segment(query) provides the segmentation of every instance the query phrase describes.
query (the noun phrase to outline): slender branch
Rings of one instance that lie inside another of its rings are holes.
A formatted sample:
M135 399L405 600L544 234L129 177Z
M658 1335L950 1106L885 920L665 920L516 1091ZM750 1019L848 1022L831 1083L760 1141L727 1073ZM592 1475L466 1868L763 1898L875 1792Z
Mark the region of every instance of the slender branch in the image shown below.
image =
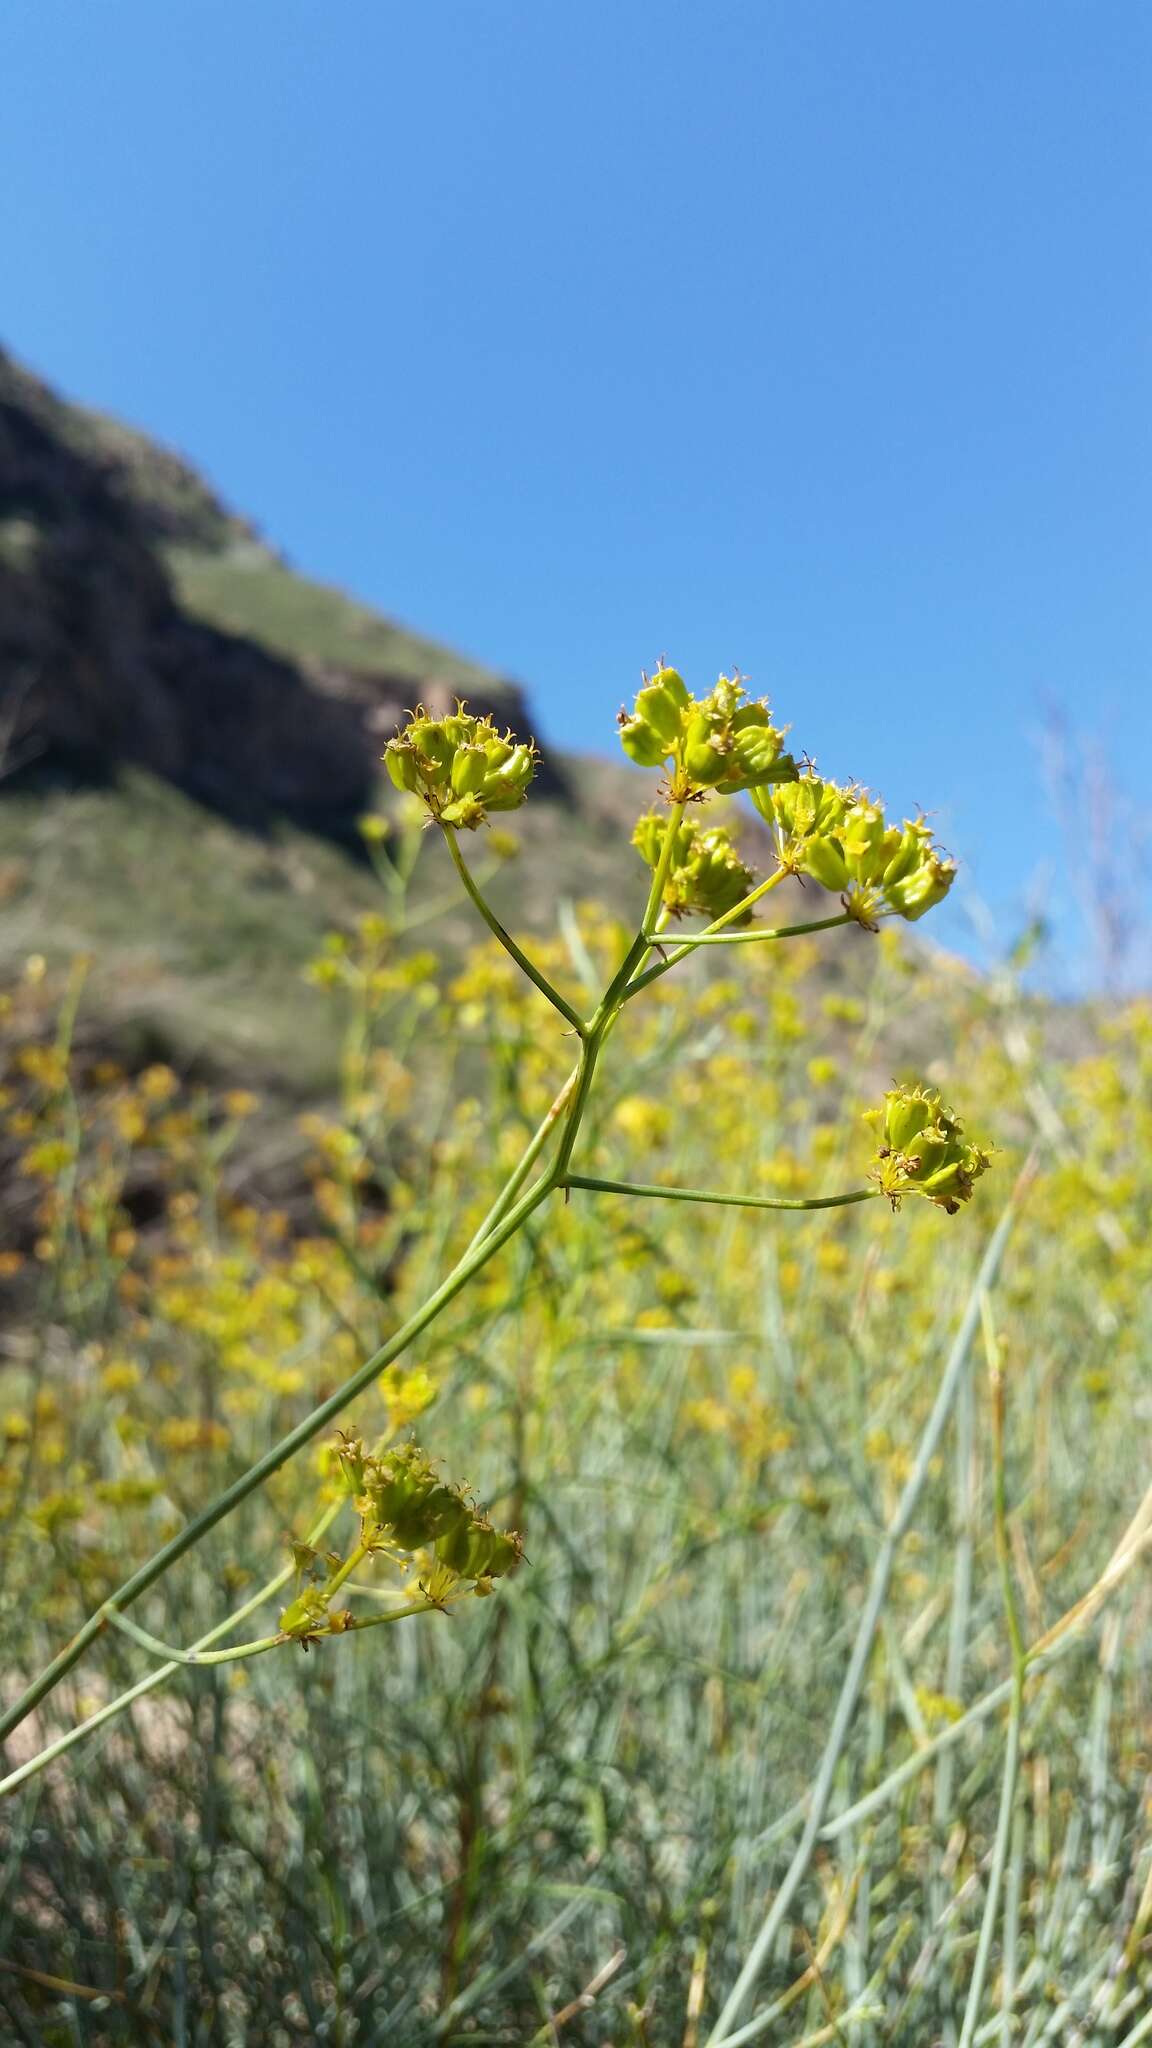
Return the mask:
M829 918L784 927L759 929L748 932L731 933L719 932L712 927L701 933L687 936L678 942L676 949L664 959L635 976L628 984L626 995L627 1001L678 964L700 945L721 944L756 943L798 937L844 925L856 921L850 913L842 912Z
M621 1001L632 977L647 959L654 943L652 936L663 906L663 892L671 864L676 833L682 821L686 806L683 801L671 805L665 836L650 888L639 930L623 956L588 1026L590 1036L609 1025L621 1006Z
M696 934L687 934L678 941L676 949L680 952L703 946L729 946L761 943L816 932L857 921L850 912L843 912L828 918L790 926L771 928L760 927L732 932L716 932L709 930ZM635 981L630 987L630 992L641 984ZM670 966L675 963L670 959L666 964Z
M143 1648L173 1664L195 1667L212 1666L246 1659L305 1640L281 1631L218 1651L192 1649L185 1651L163 1643L115 1610L110 1610L108 1618L115 1626ZM444 1608L446 1603L426 1596L380 1614L352 1617L339 1627L319 1626L307 1638L308 1642L329 1639L391 1623L416 1614Z
M788 1211L809 1211L847 1206L878 1197L881 1191L874 1187L860 1189L837 1195L809 1198L786 1198L751 1195L734 1195L723 1192L627 1182L565 1172L559 1183L563 1188L745 1208Z
M140 1647L168 1663L186 1666L210 1666L243 1659L263 1653L291 1639L279 1632L218 1651L183 1650L168 1644L155 1637L109 1604L105 1610L108 1622Z
M581 1038L585 1037L587 1027L577 1011L553 986L519 946L498 919L479 889L463 857L454 828L442 823L441 827L462 883L473 904L495 937L524 973Z

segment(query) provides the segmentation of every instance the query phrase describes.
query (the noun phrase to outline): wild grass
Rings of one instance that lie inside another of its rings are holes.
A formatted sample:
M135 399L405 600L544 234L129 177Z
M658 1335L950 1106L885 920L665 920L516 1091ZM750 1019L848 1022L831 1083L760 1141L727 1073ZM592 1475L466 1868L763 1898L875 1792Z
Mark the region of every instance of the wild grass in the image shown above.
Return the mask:
M382 1631L170 1677L13 1791L2 1812L0 2004L14 2042L104 2043L737 2043L1137 2043L1152 2001L1148 1579L1148 1241L1152 1012L1118 1009L1081 1053L1057 1058L1008 976L988 985L883 935L829 984L817 939L684 962L627 1011L608 1045L580 1164L592 1176L799 1195L856 1184L874 1148L858 1112L891 1077L891 1045L928 1048L928 1076L976 1107L1002 1149L968 1213L952 1218L918 1201L793 1216L559 1192L346 1418L367 1437L418 1437L524 1538L528 1562L488 1599ZM314 1222L306 1229L236 1186L228 1171L255 1105L155 1065L135 1073L74 1053L54 1023L67 994L35 965L9 1001L6 1127L19 1152L25 1239L5 1260L3 1620L12 1690L168 1534L389 1335L468 1241L572 1060L561 1022L492 944L445 969L369 916L321 953L312 980L342 1022L341 1104L305 1122ZM331 1497L330 1458L308 1454L279 1474L133 1610L163 1643L191 1644L279 1570ZM36 1739L62 1733L157 1668L140 1646L111 1634L40 1711ZM588 910L533 954L575 1004L622 936ZM145 1174L157 1197L135 1222L126 1196Z

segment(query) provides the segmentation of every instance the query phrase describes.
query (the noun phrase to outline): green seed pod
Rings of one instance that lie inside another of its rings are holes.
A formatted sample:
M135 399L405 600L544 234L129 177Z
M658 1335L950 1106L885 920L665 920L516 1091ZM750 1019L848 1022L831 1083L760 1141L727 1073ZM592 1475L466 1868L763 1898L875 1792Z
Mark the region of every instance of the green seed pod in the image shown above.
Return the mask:
M407 739L397 738L388 742L383 759L392 783L400 790L412 794L422 793L419 760Z
M671 752L681 737L685 713L692 701L680 675L674 669L666 668L657 671L650 682L641 689L637 696L634 715L649 725L658 736L667 742L666 751Z
M515 742L510 734L500 735L490 718L471 715L462 703L455 713L441 720L430 719L421 708L412 716L405 730L390 742L383 757L396 787L421 796L434 816L447 825L473 829L483 823L489 809L513 809L523 800L535 769L535 746Z
M918 1089L914 1091L896 1090L886 1095L885 1133L888 1145L896 1152L906 1152L910 1144L931 1121L938 1102L938 1095Z
M463 720L457 719L452 721L454 732L460 737L450 737L445 728L445 722L426 720L410 732L412 740L422 758L426 776L438 786L450 781L452 763L458 747L465 744L470 736L463 727ZM474 729L475 721L468 721Z
M846 863L853 879L865 883L878 881L894 849L889 843L889 836L883 811L878 805L862 802L851 807L846 816L840 837Z
M534 754L529 747L521 744L505 750L506 757L494 770L491 766L482 790L486 805L489 810L508 810L517 808L523 800L535 770Z
M759 703L748 703L737 709L731 720L732 772L730 785L724 785L731 793L738 789L750 789L774 783L787 784L795 781L799 773L795 759L783 750L783 734L771 725L766 706Z
M490 768L485 748L471 744L465 744L458 748L453 758L450 777L452 789L457 796L476 795L483 787Z
M618 721L619 738L625 752L632 761L641 767L660 767L668 757L671 750L667 742L646 720L622 712Z
M847 888L851 879L845 856L837 840L832 838L812 837L804 843L801 863L802 869L829 890L841 895Z
M906 821L898 843L884 870L880 884L886 892L891 885L906 878L913 870L919 866L930 843L930 833L918 823Z
M691 782L712 789L722 782L728 772L728 744L723 727L709 715L706 708L700 708L685 724L682 758L684 768Z
M934 855L905 877L885 887L885 897L891 908L909 921L916 921L945 897L951 887L957 872L955 863Z
M683 872L689 908L701 912L711 920L726 915L755 888L755 875L740 859L725 828L717 827L695 837L691 856ZM749 910L736 924L746 924L752 915Z

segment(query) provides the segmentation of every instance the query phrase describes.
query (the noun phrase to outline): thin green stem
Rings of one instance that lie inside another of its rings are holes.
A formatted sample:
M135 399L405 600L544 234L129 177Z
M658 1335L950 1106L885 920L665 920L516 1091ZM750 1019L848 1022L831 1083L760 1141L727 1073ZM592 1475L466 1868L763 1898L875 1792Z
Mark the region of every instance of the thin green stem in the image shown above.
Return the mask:
M721 933L729 925L751 910L755 903L777 886L785 877L787 871L780 866L744 898L705 928L708 935ZM643 929L648 942L647 950L636 963L637 968L642 970L649 953L653 950L654 929L653 900L651 894L643 922ZM661 965L659 971L663 972L687 955L681 947ZM633 993L644 983L634 968L630 973L628 996ZM681 821L685 806L681 803L676 812L676 825ZM666 845L670 861L672 836L670 831ZM659 902L662 897L665 875L661 881L661 892Z
M703 946L731 946L763 943L824 930L856 921L851 913L843 912L829 918L785 927L761 928L731 932L714 932L709 930L696 934L687 934L677 942L677 952L684 952ZM633 982L630 986L630 992L641 984ZM674 964L670 959L668 965Z
M1013 1579L1007 1523L1007 1497L1004 1446L1005 1422L1005 1384L1002 1358L993 1320L990 1294L985 1288L981 1295L981 1319L991 1387L994 1530L1003 1601L1012 1657L1012 1681L999 1813L985 1903L958 2047L972 2048L987 1976L1008 1855L1019 1782L1021 1741L1028 1659ZM1010 2038L1011 2015L1002 2013L1002 2039Z
M183 1666L208 1666L239 1660L265 1652L291 1639L280 1632L233 1646L225 1650L207 1651L182 1650L155 1637L113 1607L107 1607L106 1612L108 1622L137 1645L165 1662Z
M489 929L524 973L581 1038L585 1037L587 1027L577 1011L534 964L500 922L479 889L463 857L454 828L442 823L442 829L459 876L468 895Z
M682 821L686 805L682 800L671 805L665 836L650 888L639 930L621 960L587 1028L590 1037L611 1023L621 1006L621 999L633 976L647 959L653 945L653 932L663 906L663 894L672 859L676 833Z
M721 1191L690 1189L673 1186L627 1182L564 1172L559 1183L564 1188L744 1208L789 1211L805 1211L843 1207L875 1198L882 1192L874 1187L854 1190L838 1195L808 1198L782 1198L752 1195L733 1195Z
M537 1128L509 1179L474 1234L467 1249L471 1252L484 1240L507 1212L508 1208L519 1192L568 1104L579 1079L581 1069L578 1061Z
M855 922L851 913L843 912L828 918L789 926L734 933L717 932L711 927L702 933L690 935L679 941L675 950L664 959L635 976L628 984L625 1000L631 1000L636 994L673 968L699 946L717 944L761 943L803 936Z

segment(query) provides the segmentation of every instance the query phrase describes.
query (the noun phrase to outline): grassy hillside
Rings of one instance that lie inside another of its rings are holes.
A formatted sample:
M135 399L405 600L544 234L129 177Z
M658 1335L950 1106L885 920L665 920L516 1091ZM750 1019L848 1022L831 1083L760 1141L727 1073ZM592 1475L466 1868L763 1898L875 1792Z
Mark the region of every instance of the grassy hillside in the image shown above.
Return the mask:
M293 660L353 671L410 679L415 693L430 677L462 693L481 692L488 701L509 695L509 686L491 671L395 623L336 588L308 578L256 544L241 541L227 548L210 551L184 546L165 551L180 602L190 614L233 633L249 636Z
M80 953L92 959L87 1007L126 1050L133 1041L182 1063L237 1076L247 1069L294 1092L324 1091L333 1084L337 1041L330 1013L303 973L329 931L350 929L359 917L389 907L372 867L322 839L284 826L266 837L243 832L144 772L129 770L106 788L14 790L0 804L0 976L11 978L29 953L43 953L56 968ZM600 762L572 760L573 801L537 798L512 821L520 852L494 873L490 889L496 908L520 929L548 930L563 900L618 900L622 889L643 901L643 870L626 841L639 802L630 771ZM462 896L439 838L425 834L414 889L415 915L446 903L444 914L417 929L412 940L457 958L479 933L478 921ZM469 851L482 867L489 858L481 833Z

